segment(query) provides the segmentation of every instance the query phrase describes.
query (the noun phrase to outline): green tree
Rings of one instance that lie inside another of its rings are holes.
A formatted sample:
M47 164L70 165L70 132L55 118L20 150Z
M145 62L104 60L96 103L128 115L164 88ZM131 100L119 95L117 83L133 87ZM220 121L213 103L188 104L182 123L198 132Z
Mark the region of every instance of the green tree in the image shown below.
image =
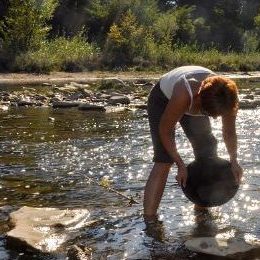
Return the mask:
M194 37L195 29L193 21L191 17L191 14L193 10L193 7L180 7L173 9L159 15L157 19L152 26L155 34L155 38L161 43L164 41L169 43L169 42L173 45L177 43L191 43Z
M124 15L123 15L121 19L118 23L114 23L111 27L109 31L104 53L105 57L105 62L113 66L132 65L134 59L142 54L143 45L144 41L144 28L138 24L136 17L130 10Z
M99 42L102 46L106 41L106 37L113 23L118 23L122 16L126 14L130 10L135 17L138 23L144 26L151 26L156 19L159 11L156 0L101 0L92 0L86 9L86 13L87 19L86 28L88 28L89 38L90 40Z
M14 57L29 50L34 50L39 49L41 45L45 39L50 29L48 22L52 17L54 11L57 5L57 0L10 0L9 7L6 15L2 21L0 28L4 51L10 56Z

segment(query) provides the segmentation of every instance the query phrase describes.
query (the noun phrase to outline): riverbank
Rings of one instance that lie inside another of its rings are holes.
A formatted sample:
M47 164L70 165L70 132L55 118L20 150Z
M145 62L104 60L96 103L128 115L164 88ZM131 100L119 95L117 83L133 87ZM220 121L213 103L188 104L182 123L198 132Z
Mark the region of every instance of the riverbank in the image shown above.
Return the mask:
M37 85L46 83L50 84L61 85L72 82L86 84L104 80L116 78L124 81L147 80L155 80L159 79L161 75L166 72L126 72L96 71L91 72L79 72L75 73L63 72L53 72L49 74L39 74L17 73L0 73L0 86L7 85ZM260 81L260 71L254 71L252 72L235 72L233 73L219 72L217 73L225 75L228 77L236 79L247 79Z
M148 73L141 72L137 73L129 72L102 72L72 73L56 72L48 75L22 74L0 74L0 110L5 111L12 107L26 107L30 106L45 107L50 106L54 108L67 108L76 107L80 110L97 111L115 111L115 107L123 105L123 109L145 109L147 97L152 87L162 74ZM238 81L240 96L240 109L253 109L260 106L260 72L243 73L226 74L225 75Z

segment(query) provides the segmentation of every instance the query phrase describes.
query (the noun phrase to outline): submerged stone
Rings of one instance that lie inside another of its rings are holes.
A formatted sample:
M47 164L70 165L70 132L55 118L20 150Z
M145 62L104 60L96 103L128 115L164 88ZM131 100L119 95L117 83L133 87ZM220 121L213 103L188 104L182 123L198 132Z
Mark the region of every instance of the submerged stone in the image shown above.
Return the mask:
M92 250L86 247L81 247L77 245L74 245L68 250L67 255L69 260L88 260L92 259Z
M219 256L223 256L234 255L234 254L247 252L256 248L260 248L260 241L246 241L241 239L241 240L234 238L231 239L214 237L201 237L197 238L194 238L189 240L185 242L185 245L189 250L206 254L214 255Z
M52 108L68 108L77 107L82 103L80 102L64 101L59 101L61 102L57 101L59 102L53 102L52 106L54 107Z
M33 101L25 100L21 100L17 102L17 105L20 106L33 106L37 105L37 103Z
M258 105L258 103L253 100L249 100L243 99L239 102L239 109L255 109Z
M83 103L84 104L80 104L78 107L79 110L90 111L106 111L105 107L102 105L97 105L93 104Z
M12 230L7 233L9 244L12 243L16 246L20 245L32 247L43 252L49 252L57 250L64 242L71 238L70 231L74 231L89 224L85 221L89 218L89 211L85 209L62 210L57 208L34 208L25 206L10 214L11 221L14 226Z
M114 96L110 97L110 100L109 98L108 103L112 105L123 104L127 105L130 104L130 100L129 97L121 95L122 96Z

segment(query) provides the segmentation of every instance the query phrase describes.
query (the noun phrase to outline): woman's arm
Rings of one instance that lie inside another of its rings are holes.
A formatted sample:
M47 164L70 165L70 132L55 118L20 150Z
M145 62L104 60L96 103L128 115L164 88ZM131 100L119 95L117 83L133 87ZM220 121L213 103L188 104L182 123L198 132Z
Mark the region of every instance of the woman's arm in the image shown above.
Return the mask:
M237 137L235 124L236 120L236 115L223 115L222 118L222 128L223 138L229 155L233 173L237 182L239 183L241 179L243 173L242 169L239 165L237 159Z
M174 134L176 124L187 110L189 106L190 102L190 97L185 87L183 87L184 81L182 78L180 81L176 83L172 96L161 118L159 129L160 137L163 144L165 148L176 164L178 168L178 174L176 178L179 184L184 186L186 185L187 173L185 165L179 154L177 150L175 141Z

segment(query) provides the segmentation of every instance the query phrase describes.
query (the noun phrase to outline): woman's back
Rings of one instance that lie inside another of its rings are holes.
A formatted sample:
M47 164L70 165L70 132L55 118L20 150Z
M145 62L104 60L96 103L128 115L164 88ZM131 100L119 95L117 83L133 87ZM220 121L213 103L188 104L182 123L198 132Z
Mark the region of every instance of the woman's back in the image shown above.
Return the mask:
M210 74L214 75L215 73L212 71L208 69L201 66L195 66L189 65L191 66L185 66L179 67L163 75L160 80L160 87L162 91L168 99L170 99L175 85L178 80L183 77L185 81L187 81L187 77L192 77L198 74L205 74L205 78L206 77Z

